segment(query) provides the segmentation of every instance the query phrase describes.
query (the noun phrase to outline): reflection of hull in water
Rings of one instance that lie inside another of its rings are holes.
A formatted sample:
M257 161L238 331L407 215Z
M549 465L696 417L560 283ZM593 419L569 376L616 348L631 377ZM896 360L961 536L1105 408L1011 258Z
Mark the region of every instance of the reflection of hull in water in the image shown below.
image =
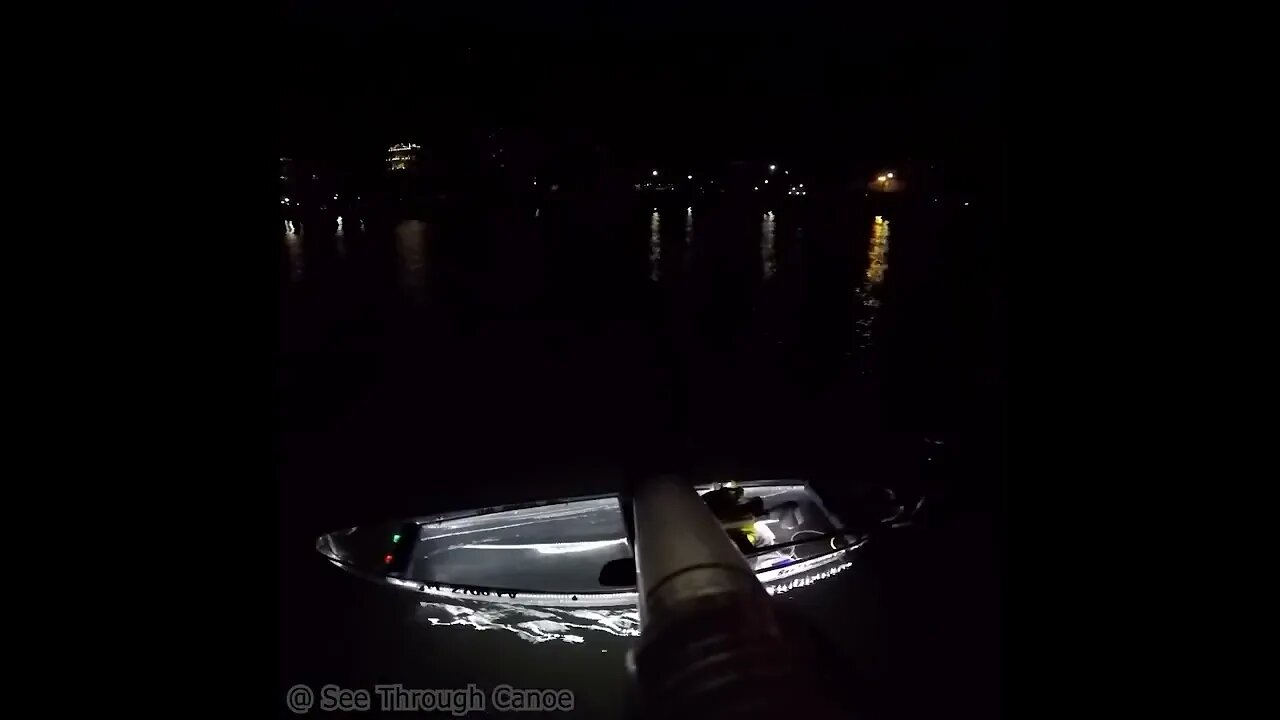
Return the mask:
M599 584L599 572L608 561L632 557L617 496L597 496L416 518L404 523L332 533L319 538L318 549L339 567L357 575L429 596L432 601L448 598L506 605L573 608L635 607L638 597L634 588L608 588ZM747 556L748 563L771 594L783 593L848 568L850 555L866 538L839 532L841 526L807 485L790 482L743 483L746 498L761 497L767 512L754 526L761 545L783 545L775 551L757 551Z

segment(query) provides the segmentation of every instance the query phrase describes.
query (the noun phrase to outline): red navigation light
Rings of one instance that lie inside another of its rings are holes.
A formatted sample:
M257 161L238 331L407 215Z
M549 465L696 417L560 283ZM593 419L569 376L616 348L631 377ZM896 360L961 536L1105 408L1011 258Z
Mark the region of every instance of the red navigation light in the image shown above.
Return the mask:
M388 554L384 557L384 561L386 564L390 564L393 560L393 556L392 554Z

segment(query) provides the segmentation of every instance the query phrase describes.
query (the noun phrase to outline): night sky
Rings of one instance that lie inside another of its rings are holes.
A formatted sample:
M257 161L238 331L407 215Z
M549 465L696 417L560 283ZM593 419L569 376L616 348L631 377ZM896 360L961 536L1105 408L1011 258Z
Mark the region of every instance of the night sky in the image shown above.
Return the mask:
M539 4L537 13L496 6L450 13L405 5L356 6L331 3L301 3L285 13L281 35L280 138L282 152L343 166L380 153L386 145L408 135L428 142L478 128L521 128L549 145L602 144L621 160L635 163L712 165L729 161L775 159L809 165L873 167L911 154L980 163L999 137L1000 32L991 7L915 4L855 9L839 19L806 14L794 7L736 11L722 17L636 10L589 17L568 6ZM481 15L501 32L477 32ZM513 28L552 31L519 34Z

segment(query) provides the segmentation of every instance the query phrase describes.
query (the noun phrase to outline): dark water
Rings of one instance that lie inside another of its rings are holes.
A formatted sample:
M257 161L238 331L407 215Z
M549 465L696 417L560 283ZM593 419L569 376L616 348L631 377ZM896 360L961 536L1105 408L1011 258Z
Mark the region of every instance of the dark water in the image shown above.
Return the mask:
M677 469L706 479L800 477L811 480L839 515L843 489L854 481L920 488L939 498L937 514L924 524L867 547L850 570L782 598L829 638L848 666L847 703L890 718L954 712L995 715L997 625L994 510L998 493L999 302L994 282L997 244L989 210L956 202L841 200L817 197L798 203L565 199L498 208L455 205L395 214L348 209L349 217L283 223L280 257L281 688L300 683L360 688L393 681L424 688L509 685L572 689L587 717L621 717L626 687L622 659L630 637L586 631L583 642L535 642L505 627L431 624L413 596L362 583L327 565L312 547L319 533L372 520L546 497L616 491L625 473Z

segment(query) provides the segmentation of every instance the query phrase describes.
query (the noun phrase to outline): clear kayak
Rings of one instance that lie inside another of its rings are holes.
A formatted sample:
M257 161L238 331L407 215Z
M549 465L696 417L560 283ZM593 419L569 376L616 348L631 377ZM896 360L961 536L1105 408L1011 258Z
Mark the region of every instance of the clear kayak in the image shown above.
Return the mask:
M336 566L361 577L425 595L464 598L474 601L546 607L633 607L637 601L636 588L602 585L602 567L632 558L618 495L562 499L473 510L348 529L322 535L316 548ZM809 485L794 481L755 481L741 484L741 495L761 510L752 517L725 525L727 532L735 533L749 565L770 594L779 594L839 572L851 565L849 555L868 540L865 532L848 530L824 505ZM893 523L907 512L905 507L889 502L882 522ZM714 490L712 485L697 486L700 495Z

